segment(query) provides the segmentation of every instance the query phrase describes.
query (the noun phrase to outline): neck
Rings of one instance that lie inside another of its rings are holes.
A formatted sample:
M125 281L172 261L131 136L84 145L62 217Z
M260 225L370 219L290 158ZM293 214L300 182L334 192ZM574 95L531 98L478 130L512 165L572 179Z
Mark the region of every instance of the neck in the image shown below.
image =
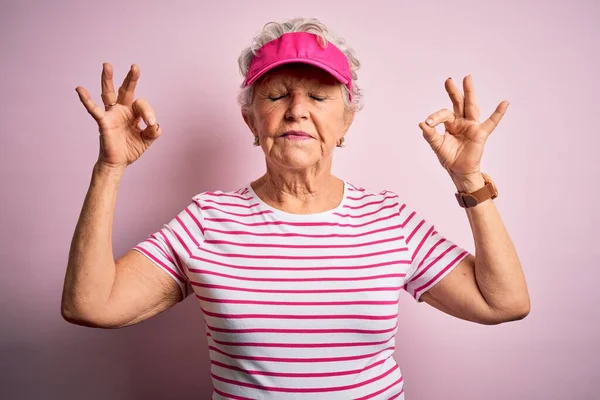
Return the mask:
M317 213L327 211L337 207L342 200L343 194L344 182L331 174L330 170L322 171L277 171L272 168L267 167L267 173L252 183L252 187L256 194L268 205L286 212L302 214Z

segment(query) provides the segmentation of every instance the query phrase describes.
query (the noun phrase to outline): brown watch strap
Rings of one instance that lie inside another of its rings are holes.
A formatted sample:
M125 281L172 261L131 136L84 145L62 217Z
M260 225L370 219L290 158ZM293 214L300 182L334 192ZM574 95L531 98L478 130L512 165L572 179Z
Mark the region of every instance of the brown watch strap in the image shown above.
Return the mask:
M484 201L490 199L494 199L498 196L498 192L491 178L487 174L483 173L482 174L485 184L482 188L470 193L461 192L457 192L455 195L460 206L464 208L468 208L473 207Z

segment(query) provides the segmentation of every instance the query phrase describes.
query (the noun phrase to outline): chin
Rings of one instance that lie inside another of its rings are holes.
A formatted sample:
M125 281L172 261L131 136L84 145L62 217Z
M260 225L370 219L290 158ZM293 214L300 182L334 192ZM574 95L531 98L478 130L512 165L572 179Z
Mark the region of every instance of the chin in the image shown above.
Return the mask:
M318 163L320 158L313 155L297 152L301 154L288 154L277 157L273 159L276 164L286 168L297 170L307 169L313 166Z

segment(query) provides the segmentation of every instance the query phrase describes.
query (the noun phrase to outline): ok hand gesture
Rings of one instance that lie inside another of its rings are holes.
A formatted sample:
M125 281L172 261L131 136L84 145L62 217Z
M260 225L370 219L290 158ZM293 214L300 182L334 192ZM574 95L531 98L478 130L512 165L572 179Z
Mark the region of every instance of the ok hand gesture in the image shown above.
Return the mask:
M463 81L464 95L458 90L450 78L446 79L445 86L446 90L453 104L453 112L447 109L443 109L432 114L424 122L418 123L425 138L437 156L441 164L455 180L464 181L470 180L472 176L480 175L480 164L486 140L499 123L506 111L509 104L509 101L502 101L491 116L481 124L479 120L479 113L472 79L470 75L465 77ZM443 135L438 133L435 128L439 123L444 123L445 131Z
M96 105L85 88L79 85L76 89L81 101L89 113L98 123L100 134L100 146L97 164L115 168L124 168L138 159L144 152L160 135L160 128L156 120L154 112L148 102L142 98L134 99L135 88L141 73L136 64L132 65L117 94L115 93L113 83L113 69L109 63L104 63L101 80L102 92L101 96L104 107ZM142 119L147 127L142 130L138 125Z

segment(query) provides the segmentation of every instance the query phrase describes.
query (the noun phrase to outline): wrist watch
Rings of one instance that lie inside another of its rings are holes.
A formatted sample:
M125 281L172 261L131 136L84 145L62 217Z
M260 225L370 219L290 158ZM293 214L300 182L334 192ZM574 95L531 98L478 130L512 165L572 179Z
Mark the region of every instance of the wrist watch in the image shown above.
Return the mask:
M457 192L455 195L460 206L464 208L470 208L475 206L489 199L495 199L498 195L498 191L494 183L488 174L482 173L485 184L482 188L470 193L464 192Z

